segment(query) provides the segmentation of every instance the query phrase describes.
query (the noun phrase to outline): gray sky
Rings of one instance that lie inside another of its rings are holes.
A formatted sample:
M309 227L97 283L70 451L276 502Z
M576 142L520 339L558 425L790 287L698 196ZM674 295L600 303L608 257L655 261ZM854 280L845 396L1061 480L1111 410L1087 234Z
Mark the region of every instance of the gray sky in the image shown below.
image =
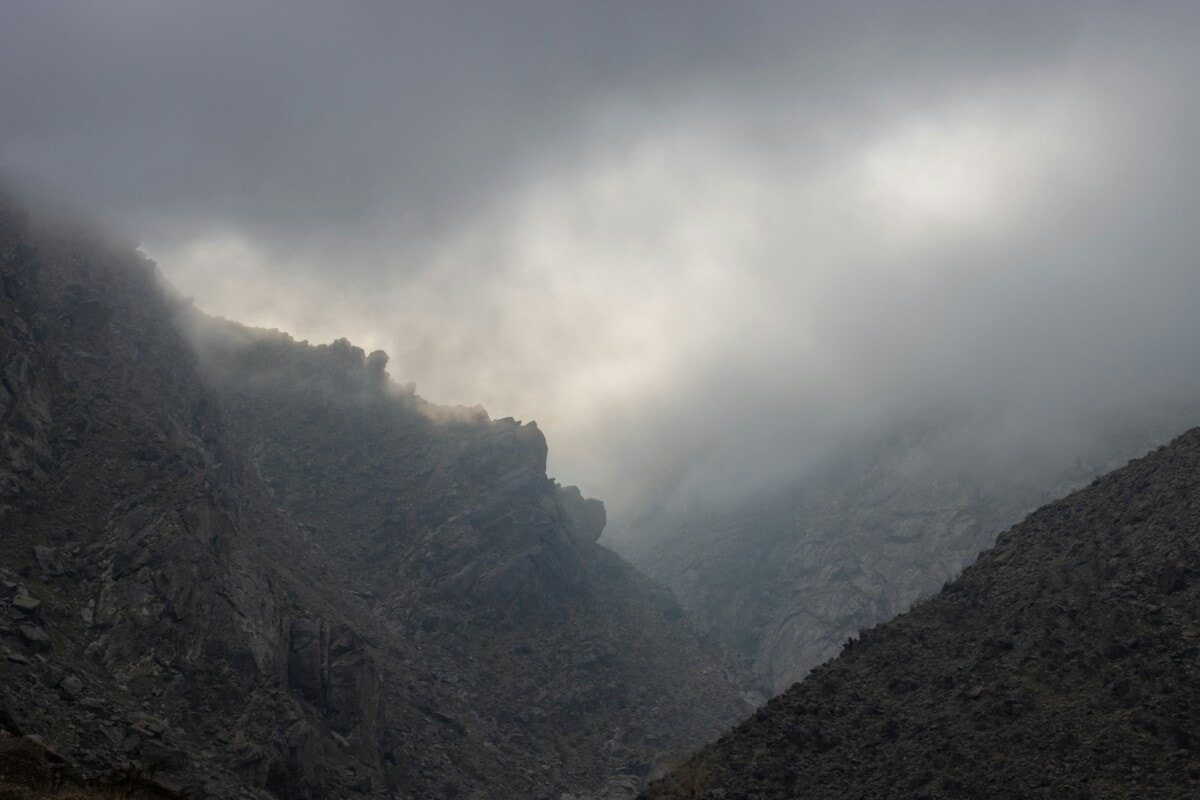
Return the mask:
M207 311L323 342L340 336L391 353L390 373L435 402L485 405L493 415L537 420L550 438L552 474L620 505L650 485L685 497L735 491L801 468L840 435L948 404L985 408L991 435L1069 443L1074 426L1168 397L1200 397L1200 276L1200 5L1192 3L345 2L0 2L0 169L109 215L134 233L174 283Z

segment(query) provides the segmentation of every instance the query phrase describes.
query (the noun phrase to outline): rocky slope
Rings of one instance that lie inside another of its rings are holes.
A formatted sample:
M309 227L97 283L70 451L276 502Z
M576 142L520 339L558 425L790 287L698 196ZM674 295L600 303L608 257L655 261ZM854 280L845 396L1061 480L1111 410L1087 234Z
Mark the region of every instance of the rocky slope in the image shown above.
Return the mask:
M489 420L482 410L438 409L388 380L383 353L367 355L345 342L317 347L205 317L164 287L153 263L88 227L20 210L7 198L0 205L0 723L12 735L39 735L87 775L130 767L152 771L163 785L204 797L557 797L563 792L628 792L658 759L719 731L745 709L727 665L689 631L674 600L595 542L603 526L603 506L553 482L545 474L546 442L534 424Z
M840 656L758 711L754 716L645 793L646 798L1031 798L1175 798L1200 796L1200 744L1194 715L1200 696L1200 428L1028 517L933 599L849 642Z
M1142 408L1139 419L1122 419L1091 441L1077 446L1075 454L1018 453L1005 457L973 440L975 419L941 411L932 418L897 425L885 435L851 441L800 480L729 506L669 512L650 510L606 533L605 541L642 570L669 586L711 636L746 655L770 693L782 692L816 666L837 654L845 640L865 627L888 619L935 592L1026 513L1171 438L1200 416L1200 408L1166 404L1151 413Z

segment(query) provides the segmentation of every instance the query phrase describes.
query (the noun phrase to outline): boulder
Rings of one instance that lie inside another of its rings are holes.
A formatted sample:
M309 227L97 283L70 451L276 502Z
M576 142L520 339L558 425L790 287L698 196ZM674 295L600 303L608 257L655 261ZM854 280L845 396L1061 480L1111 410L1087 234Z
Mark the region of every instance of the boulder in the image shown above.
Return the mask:
M81 679L73 675L69 675L60 682L58 687L62 693L69 699L78 698L82 692L83 686Z
M58 577L63 575L64 571L62 567L54 557L54 551L50 548L43 546L35 546L33 549L34 556L37 564L44 577Z
M32 649L37 652L45 652L51 649L51 640L49 636L40 626L32 625L20 625L19 632L24 642Z
M17 610L28 616L36 616L41 605L41 601L28 595L18 594L12 601L12 606Z

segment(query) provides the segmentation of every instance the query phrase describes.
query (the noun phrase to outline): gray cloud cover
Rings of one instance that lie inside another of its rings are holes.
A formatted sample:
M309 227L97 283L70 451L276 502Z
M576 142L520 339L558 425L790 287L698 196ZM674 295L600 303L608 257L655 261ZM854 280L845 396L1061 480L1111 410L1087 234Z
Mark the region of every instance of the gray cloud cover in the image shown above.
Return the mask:
M537 419L550 437L553 472L593 493L629 504L647 487L685 498L737 492L800 469L844 435L942 408L973 407L981 441L1068 448L1098 422L1165 399L1200 397L1198 171L1200 13L1193 3L298 3L0 2L0 168L108 214L133 230L170 278L206 310L320 341L344 335L392 354L391 372L434 401L486 405L493 414Z

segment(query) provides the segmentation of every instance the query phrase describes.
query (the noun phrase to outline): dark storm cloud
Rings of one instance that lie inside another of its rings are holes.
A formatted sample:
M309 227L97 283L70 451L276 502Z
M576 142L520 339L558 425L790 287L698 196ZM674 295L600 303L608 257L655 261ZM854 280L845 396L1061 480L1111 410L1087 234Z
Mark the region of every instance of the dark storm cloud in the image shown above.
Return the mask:
M1200 389L1196 209L1200 73L1193 52L1199 14L1192 3L348 3L0 3L0 166L132 226L166 273L210 311L323 340L343 335L392 353L392 372L436 401L472 404L542 422L560 478L626 503L647 489L685 498L734 494L801 469L846 434L943 408L972 407L981 442L1074 447L1096 419Z
M950 64L969 74L990 68L1016 48L1034 59L1062 34L1065 15L1054 11L1027 18L980 3L974 14L945 14L946 7L886 4L839 9L797 4L661 3L187 3L117 2L33 3L7 1L0 38L0 91L11 111L0 122L3 162L150 226L236 225L260 236L395 226L411 234L455 224L482 202L495 202L524 172L575 148L588 108L623 95L662 105L704 91L761 95L798 86L840 102L848 82L884 79L891 70L915 68L915 78L942 81Z
M15 111L3 117L4 161L153 224L235 223L254 232L291 236L304 231L391 223L417 230L429 223L447 224L493 192L513 166L555 146L556 135L595 94L662 80L678 69L720 68L723 54L737 58L737 34L747 35L721 4L682 15L671 9L548 3L376 3L341 5L300 3L6 3L1 56L3 97Z

